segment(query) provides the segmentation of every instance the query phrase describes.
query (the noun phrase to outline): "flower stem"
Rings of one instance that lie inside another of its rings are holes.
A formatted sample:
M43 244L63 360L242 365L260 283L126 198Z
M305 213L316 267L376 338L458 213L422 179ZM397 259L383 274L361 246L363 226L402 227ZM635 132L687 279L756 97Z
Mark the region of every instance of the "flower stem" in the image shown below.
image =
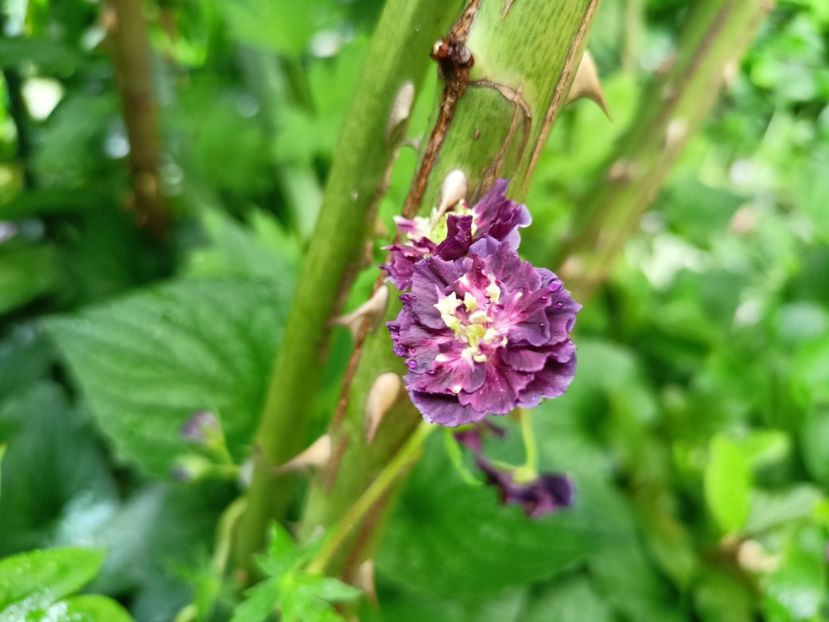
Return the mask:
M531 415L526 409L518 408L518 414L525 451L525 462L524 469L534 475L537 474L539 461L538 454L538 446Z
M402 474L408 468L416 461L419 456L426 439L436 426L422 422L395 456L383 469L363 494L346 513L335 527L332 534L318 554L309 565L309 571L322 573L349 537L360 524L372 507L376 503L387 493Z

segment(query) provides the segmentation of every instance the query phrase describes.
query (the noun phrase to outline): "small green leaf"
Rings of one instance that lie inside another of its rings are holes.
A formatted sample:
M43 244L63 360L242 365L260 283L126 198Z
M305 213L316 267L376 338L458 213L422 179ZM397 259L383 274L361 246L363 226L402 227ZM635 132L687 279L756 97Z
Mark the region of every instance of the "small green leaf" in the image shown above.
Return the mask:
M364 592L337 579L326 577L321 577L317 584L313 586L314 592L317 597L329 602L335 603L344 602L352 602L357 600L362 597Z
M712 439L709 449L709 458L704 474L705 499L710 512L721 529L725 533L737 533L744 525L749 513L750 505L750 491L752 483L751 469L749 459L737 444L725 436L719 435Z
M280 578L270 578L256 585L246 592L247 599L236 607L230 622L261 622L273 613L280 596L279 587Z
M19 554L0 560L0 622L18 622L26 612L48 606L57 600L78 590L94 578L103 563L104 555L101 550L76 548L60 548L33 551Z
M261 556L258 560L260 567L271 576L279 577L297 565L300 558L300 552L293 538L284 527L278 524L273 524L270 531L268 548L266 556Z

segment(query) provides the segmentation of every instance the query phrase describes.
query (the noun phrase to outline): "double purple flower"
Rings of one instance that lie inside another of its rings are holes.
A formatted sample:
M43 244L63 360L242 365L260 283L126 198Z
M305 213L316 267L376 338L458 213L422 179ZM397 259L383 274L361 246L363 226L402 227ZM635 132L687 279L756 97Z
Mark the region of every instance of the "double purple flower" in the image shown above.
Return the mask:
M394 322L388 323L396 354L404 358L409 370L405 379L411 399L428 421L449 427L480 421L488 415L503 415L518 407L534 407L544 398L558 397L567 389L575 372L576 354L570 335L579 308L554 273L522 261L515 251L519 240L517 229L530 221L526 208L504 198L505 180L501 180L472 210L472 215L448 215L446 238L440 241L423 237L414 245L393 247L391 265L406 269L388 269L393 281L408 283L409 292L400 296L404 307ZM412 248L422 249L431 248L414 262Z

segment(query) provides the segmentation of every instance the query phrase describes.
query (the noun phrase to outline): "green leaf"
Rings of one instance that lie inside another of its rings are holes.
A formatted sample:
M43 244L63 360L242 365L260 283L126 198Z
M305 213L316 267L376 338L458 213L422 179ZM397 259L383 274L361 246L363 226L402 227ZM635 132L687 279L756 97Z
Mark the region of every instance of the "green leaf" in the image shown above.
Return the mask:
M769 577L766 587L765 609L770 622L792 622L802 620L817 620L821 608L825 606L827 599L827 592L826 588L827 574L825 559L825 538L819 529L811 526L790 529L779 569Z
M251 227L241 225L223 213L215 210L205 210L200 221L210 241L208 245L196 249L188 258L185 270L186 276L200 278L223 278L256 279L277 281L286 292L292 290L297 260L300 253L298 241L287 234L273 218L259 211L253 212L251 219Z
M247 599L236 607L230 622L261 622L273 613L279 598L279 578L272 578L258 584L246 592Z
M0 397L0 402L15 393L21 393L48 374L49 367L52 363L52 353L51 348L40 332L30 325L22 325L11 331L8 337L0 342Z
M28 391L23 391L0 406L0 419L12 418L26 423L10 441L2 477L3 494L0 499L0 554L57 543L88 542L100 525L113 511L117 502L116 486L98 441L79 415L70 409L61 388L50 382L42 382Z
M612 609L608 604L597 592L587 577L572 577L560 582L555 582L533 597L530 604L522 612L522 617L515 622L547 622L551 621L560 622L613 622L614 618Z
M714 567L709 567L702 573L700 583L696 590L695 597L695 607L704 622L752 622L754 618L753 612L756 599L749 581L732 571Z
M749 459L739 445L722 434L712 439L709 449L709 459L704 471L704 485L706 502L709 510L722 531L726 533L737 533L744 525L749 513L750 505L750 492L752 481L751 469Z
M416 468L403 493L378 560L379 566L401 584L435 595L474 593L519 585L552 576L580 561L601 545L607 532L599 529L590 513L591 496L587 490L579 488L580 498L575 508L535 520L527 518L516 506L501 507L497 499L497 493L492 487L473 487L466 484L454 473L440 441L433 438L423 459Z
M364 596L362 591L337 579L326 577L322 577L313 584L313 592L315 596L329 602L335 603L344 602L353 602Z
M16 555L0 560L0 622L18 622L26 612L47 606L59 599L78 590L94 578L101 566L104 556L102 551L95 549L69 548L59 548L34 551Z
M188 449L178 430L187 418L197 410L208 409L220 414L230 450L238 458L244 456L258 416L274 351L280 336L287 296L271 284L256 282L201 281L197 282L174 282L81 312L78 316L53 319L46 324L49 332L54 337L102 430L108 435L120 456L155 476L168 473L176 456Z
M792 374L792 381L802 403L806 405L821 404L829 404L829 339L823 339L819 341L810 343L800 349L793 365Z
M293 538L284 527L278 524L274 524L271 528L269 538L269 542L266 556L261 557L258 561L261 568L271 576L279 577L297 565L297 563L300 559L300 552Z
M45 610L31 612L25 617L25 622L51 622L55 621L64 622L131 622L132 618L122 606L110 598L98 595L83 595L70 598L64 601L59 601Z
M240 41L285 54L299 54L307 48L310 39L315 30L332 24L336 7L330 3L317 0L308 0L298 3L287 0L238 0L234 2L223 2L219 6L235 37Z
M807 468L812 477L825 486L829 487L829 462L826 458L827 447L829 447L829 409L814 410L807 416L802 428L800 439L804 460Z
M517 616L522 613L527 599L527 590L522 588L491 594L487 592L469 596L456 595L440 599L426 598L421 594L404 591L393 591L381 594L380 598L381 606L367 605L360 611L360 619L366 622L421 622L431 620L443 622L524 622Z
M822 497L820 490L811 484L792 484L780 490L768 491L754 490L752 494L751 510L744 530L749 533L761 533L778 526L805 519L811 516Z
M12 244L0 247L0 315L30 302L51 290L58 281L59 273L59 265L55 249L50 246L42 245L37 246Z

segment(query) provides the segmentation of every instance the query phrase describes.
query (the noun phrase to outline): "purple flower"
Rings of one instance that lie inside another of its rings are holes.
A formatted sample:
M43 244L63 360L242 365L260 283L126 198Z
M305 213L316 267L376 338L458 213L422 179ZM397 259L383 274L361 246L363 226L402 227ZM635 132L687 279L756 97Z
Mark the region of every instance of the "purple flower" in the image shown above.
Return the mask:
M477 467L485 474L487 483L497 487L501 503L521 506L528 517L537 518L572 505L574 498L574 490L571 479L565 475L556 473L542 473L528 481L516 481L515 471L497 467L483 455L483 432L492 432L501 438L506 434L505 430L485 420L472 428L455 433L455 439L474 453Z
M525 206L509 200L505 195L508 179L499 179L484 197L470 209L463 201L459 202L451 212L434 211L429 218L417 217L410 219L399 217L395 219L399 232L407 238L406 242L389 246L390 262L383 266L393 283L403 292L410 287L415 264L420 260L436 255L443 259L452 260L465 256L473 243L487 237L507 242L511 248L516 249L520 241L518 228L528 226L532 220Z
M499 492L500 499L503 504L512 504L521 506L528 517L537 518L572 505L574 497L574 490L570 478L563 474L551 473L542 473L529 482L521 483L516 482L512 473L494 466L482 456L478 456L475 463L486 475L488 484L496 486Z
M403 308L395 321L387 323L393 338L395 353L404 358L408 369L406 383L412 401L428 421L449 427L479 421L490 414L503 415L518 407L534 407L542 398L559 396L568 388L575 370L576 354L570 335L580 305L574 302L556 275L520 260L511 241L485 238L474 243L463 257L448 261L436 255L419 261L412 268L411 293L402 295Z

